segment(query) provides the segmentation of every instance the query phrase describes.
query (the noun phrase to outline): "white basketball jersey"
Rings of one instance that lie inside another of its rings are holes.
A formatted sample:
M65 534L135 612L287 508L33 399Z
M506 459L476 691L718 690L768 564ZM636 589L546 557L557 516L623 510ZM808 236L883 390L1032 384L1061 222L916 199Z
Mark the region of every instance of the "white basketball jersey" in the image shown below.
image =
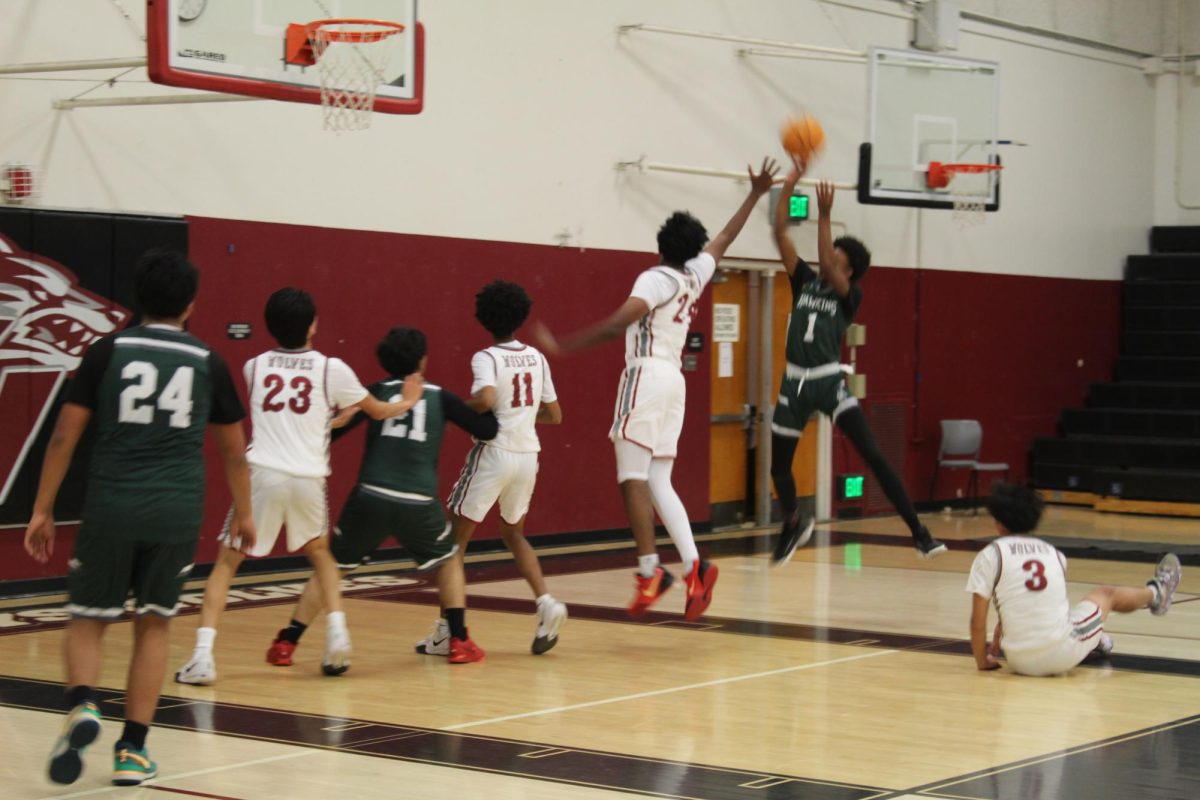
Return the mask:
M314 350L288 350L279 349L266 352L246 362L244 373L249 391L249 402L253 431L246 457L251 464L302 477L324 477L330 473L329 460L330 422L336 410L352 406L364 399L367 392L348 365L340 359L328 357Z
M1070 629L1070 604L1067 593L1065 560L1055 547L1034 536L1002 536L978 554L972 568L968 589L985 597L990 595L998 610L1003 626L1002 643L1006 650L1019 651L1037 650L1060 642Z
M716 263L710 254L702 253L686 263L683 270L665 266L657 266L643 272L636 281L631 295L645 300L650 307L650 312L626 329L626 362L630 363L637 359L649 357L660 358L680 367L690 325L703 292L715 271Z
M489 347L476 353L472 360L473 382L471 393L475 393L485 386L494 386L496 393L496 402L493 411L498 420L500 430L496 437L486 445L516 452L540 452L540 444L536 429L536 418L541 403L553 402L557 399L548 364L543 354L533 347L514 341Z

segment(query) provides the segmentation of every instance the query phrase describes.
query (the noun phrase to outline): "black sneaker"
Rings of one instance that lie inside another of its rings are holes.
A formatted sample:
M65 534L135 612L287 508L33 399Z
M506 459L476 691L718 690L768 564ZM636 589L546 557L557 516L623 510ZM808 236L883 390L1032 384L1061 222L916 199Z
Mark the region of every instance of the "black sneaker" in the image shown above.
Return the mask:
M919 557L924 560L930 560L946 552L948 548L945 544L934 538L927 528L922 525L919 535L914 538L914 546L917 551Z
M815 517L810 517L803 519L797 509L785 522L777 540L771 559L772 566L782 566L788 562L797 548L805 545L811 539L815 524Z

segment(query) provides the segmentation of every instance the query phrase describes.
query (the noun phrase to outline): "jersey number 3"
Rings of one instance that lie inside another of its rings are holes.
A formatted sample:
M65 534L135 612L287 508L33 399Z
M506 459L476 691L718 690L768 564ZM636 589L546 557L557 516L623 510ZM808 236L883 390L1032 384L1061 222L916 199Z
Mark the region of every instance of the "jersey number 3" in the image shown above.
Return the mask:
M1025 587L1031 591L1042 591L1047 587L1048 583L1045 573L1045 568L1042 561L1034 559L1029 559L1022 566L1023 571L1031 573L1031 577L1024 583Z

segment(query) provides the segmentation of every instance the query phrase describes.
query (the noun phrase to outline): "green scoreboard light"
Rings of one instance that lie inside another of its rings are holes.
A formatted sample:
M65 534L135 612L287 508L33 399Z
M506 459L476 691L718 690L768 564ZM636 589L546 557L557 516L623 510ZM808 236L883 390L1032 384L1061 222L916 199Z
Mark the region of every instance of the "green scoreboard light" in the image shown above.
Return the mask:
M861 474L844 474L838 476L838 485L841 500L859 500L864 497L865 485L865 476Z
M789 220L794 223L801 222L809 218L809 197L807 194L797 193L790 196L789 211Z

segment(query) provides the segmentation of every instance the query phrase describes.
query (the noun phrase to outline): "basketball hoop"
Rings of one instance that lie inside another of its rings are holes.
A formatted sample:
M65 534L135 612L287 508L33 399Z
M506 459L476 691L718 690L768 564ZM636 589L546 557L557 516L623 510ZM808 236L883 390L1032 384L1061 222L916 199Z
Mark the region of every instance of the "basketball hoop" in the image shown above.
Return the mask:
M406 29L403 24L387 21L363 19L329 19L311 22L306 25L289 24L287 35L287 62L300 65L317 65L319 77L325 129L336 131L362 130L369 127L377 88L384 80L388 61L393 49L381 44Z
M977 185L951 192L955 222L962 228L972 227L986 222L986 207L991 198L992 179L990 174L981 187ZM931 189L942 189L948 187L956 174L976 174L997 172L1003 168L998 164L960 163L946 163L930 161L926 176L927 187Z

